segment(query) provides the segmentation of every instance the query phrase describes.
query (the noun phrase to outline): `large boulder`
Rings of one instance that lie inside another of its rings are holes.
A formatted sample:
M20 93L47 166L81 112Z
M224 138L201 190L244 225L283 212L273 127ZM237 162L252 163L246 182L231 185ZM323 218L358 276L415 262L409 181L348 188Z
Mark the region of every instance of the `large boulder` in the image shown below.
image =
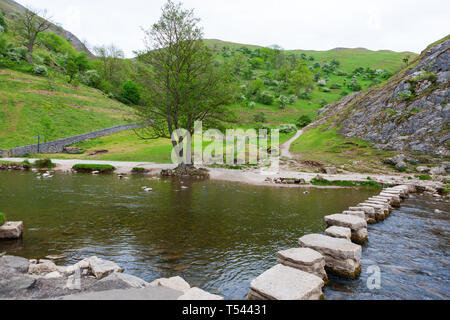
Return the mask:
M326 264L325 268L328 272L348 278L355 279L358 277L361 271L361 256L362 250L361 246L353 243L345 239L341 239L319 234L309 234L299 238L299 243L300 247L305 247L313 249L319 252L324 256Z
M127 274L114 272L93 284L88 290L95 291L103 291L115 289L143 288L149 284L147 282L135 276Z
M248 299L253 300L316 300L321 298L323 294L322 289L324 282L321 278L313 274L302 271L298 269L278 264L277 264L250 282L250 291L248 295Z
M34 277L28 275L20 274L13 274L8 277L0 277L0 297L7 295L12 292L22 291L23 290L27 290L31 288L35 285L36 281Z
M51 273L59 270L58 269L57 267L52 261L46 260L42 261L42 259L41 259L40 263L34 264L30 264L29 266L28 273L31 274L38 274L36 275Z
M0 269L10 269L15 272L22 273L27 273L29 268L30 263L29 260L24 258L15 256L6 255L2 257L0 257Z

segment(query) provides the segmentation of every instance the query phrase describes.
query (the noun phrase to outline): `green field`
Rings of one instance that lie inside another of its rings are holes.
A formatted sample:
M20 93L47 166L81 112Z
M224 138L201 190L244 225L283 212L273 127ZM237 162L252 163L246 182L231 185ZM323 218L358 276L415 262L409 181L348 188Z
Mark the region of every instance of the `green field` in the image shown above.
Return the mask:
M44 141L48 141L68 137L125 123L132 115L130 108L114 100L108 98L98 90L81 85L77 87L73 87L61 79L56 79L56 90L49 90L48 79L6 69L0 69L0 148L9 148L36 143L34 136L40 134L45 136Z

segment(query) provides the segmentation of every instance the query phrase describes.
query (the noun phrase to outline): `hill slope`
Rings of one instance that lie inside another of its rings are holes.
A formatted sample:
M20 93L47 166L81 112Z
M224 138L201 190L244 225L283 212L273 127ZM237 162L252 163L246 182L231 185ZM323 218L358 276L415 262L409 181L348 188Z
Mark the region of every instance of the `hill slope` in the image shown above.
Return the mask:
M75 35L59 26L52 24L49 30L50 31L58 35L62 36L72 44L74 48L78 51L82 51L86 52L89 56L93 57L94 56L84 44L83 42L78 39ZM5 13L8 18L14 20L14 16L23 14L26 8L17 2L13 0L0 0L0 11Z
M449 146L450 128L449 80L450 76L450 35L431 45L422 52L420 56L405 69L390 79L386 83L349 96L336 103L328 105L320 111L321 117L313 126L320 126L327 125L331 128L339 128L339 132L345 137L352 138L360 138L373 143L379 149L406 150L433 155L450 156Z

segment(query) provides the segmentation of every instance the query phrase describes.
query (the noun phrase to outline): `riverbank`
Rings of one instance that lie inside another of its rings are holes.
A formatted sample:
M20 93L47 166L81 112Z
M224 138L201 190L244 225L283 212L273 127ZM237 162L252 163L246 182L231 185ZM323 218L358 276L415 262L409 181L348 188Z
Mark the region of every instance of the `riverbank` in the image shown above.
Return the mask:
M243 183L254 185L258 185L282 187L305 187L328 188L337 186L321 186L313 185L308 183L318 175L317 173L293 171L281 169L276 172L271 172L265 169L257 168L234 169L218 168L208 168L211 180L225 181ZM372 181L388 185L413 184L433 193L439 188L443 188L444 184L440 181L432 180L420 180L409 174L400 173L396 174L350 173L341 173L333 174L321 173L320 176L329 181ZM105 161L95 160L87 160L71 159L72 160L50 159L57 166L51 170L66 172L71 172L72 167L77 164L94 164L111 165L116 168L115 173L123 175L131 174L134 167L138 167L146 169L148 175L159 175L162 170L176 168L175 164L160 164L152 162ZM279 184L272 182L278 178L297 179L302 179L308 184ZM31 162L39 159L25 158L2 158L3 161L21 162L27 160Z

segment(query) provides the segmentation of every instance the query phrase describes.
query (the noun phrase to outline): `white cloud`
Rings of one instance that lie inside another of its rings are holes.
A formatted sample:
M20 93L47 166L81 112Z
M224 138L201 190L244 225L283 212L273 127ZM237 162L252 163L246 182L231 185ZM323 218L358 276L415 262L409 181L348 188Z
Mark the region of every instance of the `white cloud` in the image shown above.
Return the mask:
M427 0L425 4L422 0L380 0L376 1L346 0L276 0L183 0L185 8L194 8L196 15L200 18L206 37L244 43L263 45L277 44L287 49L327 50L336 47L364 47L374 50L388 49L398 51L410 51L419 52L432 42L447 35L450 25L448 14L450 7L450 1ZM23 4L47 9L54 19L81 39L85 39L95 45L114 43L125 50L127 56L132 56L133 50L143 49L141 26L147 28L158 19L165 0L38 0L17 0Z

